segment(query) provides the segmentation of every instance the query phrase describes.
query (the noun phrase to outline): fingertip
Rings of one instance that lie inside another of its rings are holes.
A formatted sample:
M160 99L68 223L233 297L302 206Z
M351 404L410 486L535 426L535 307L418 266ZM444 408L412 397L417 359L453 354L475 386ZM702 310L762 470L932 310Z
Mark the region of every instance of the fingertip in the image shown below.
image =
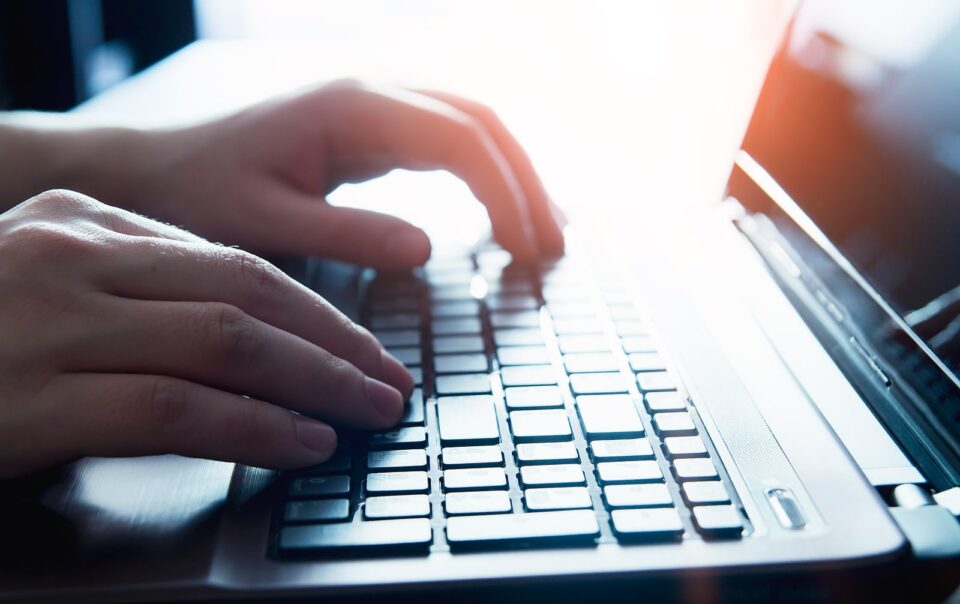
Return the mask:
M302 416L298 416L295 421L295 429L297 438L302 445L316 454L316 462L321 462L331 457L337 446L337 435L333 428L321 422Z
M364 385L367 399L371 404L378 415L379 421L372 422L378 427L386 428L396 425L399 421L405 405L404 400L399 390L385 383L369 377L364 377Z
M407 368L397 359L384 349L382 348L380 362L381 373L387 383L391 384L399 390L404 399L408 399L411 394L415 386L414 381Z
M431 246L429 238L425 232L418 228L412 226L397 231L388 236L381 245L382 255L385 264L394 268L408 268L423 265L429 259L431 252Z

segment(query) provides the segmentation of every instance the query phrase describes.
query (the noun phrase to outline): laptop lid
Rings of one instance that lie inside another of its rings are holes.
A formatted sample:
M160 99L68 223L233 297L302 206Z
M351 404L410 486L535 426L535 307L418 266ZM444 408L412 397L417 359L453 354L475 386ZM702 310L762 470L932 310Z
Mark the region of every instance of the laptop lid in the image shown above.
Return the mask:
M936 487L956 486L960 472L960 382L957 378L960 344L960 223L960 63L960 6L948 0L925 0L923 9L905 2L876 4L861 0L841 4L811 0L800 9L766 79L728 189L754 217L745 229L777 268L778 277L820 327L817 333L854 376L853 383Z

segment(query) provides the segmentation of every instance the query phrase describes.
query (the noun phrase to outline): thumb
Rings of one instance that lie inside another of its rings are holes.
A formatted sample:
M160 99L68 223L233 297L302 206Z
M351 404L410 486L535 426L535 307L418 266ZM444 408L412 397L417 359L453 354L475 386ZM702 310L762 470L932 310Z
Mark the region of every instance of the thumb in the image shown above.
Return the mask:
M263 235L264 245L283 253L317 255L381 269L407 269L424 264L430 256L431 247L428 236L420 229L397 217L365 210L332 206L311 197L304 196L300 198L286 198L271 207L271 226Z

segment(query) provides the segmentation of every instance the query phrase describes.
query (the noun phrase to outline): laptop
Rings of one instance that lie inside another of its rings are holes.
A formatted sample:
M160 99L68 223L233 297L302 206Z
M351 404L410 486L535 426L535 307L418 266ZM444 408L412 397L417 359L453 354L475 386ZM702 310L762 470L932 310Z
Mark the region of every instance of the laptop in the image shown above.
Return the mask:
M400 426L388 432L342 434L340 451L325 464L288 473L172 456L131 459L89 459L3 486L4 546L1 599L23 601L151 601L298 597L319 599L592 601L605 598L693 601L938 601L960 584L960 383L950 347L916 332L907 319L960 281L955 234L960 173L956 138L960 15L945 3L934 19L871 18L872 29L816 1L796 14L773 59L757 57L769 70L723 195L682 206L667 199L643 219L602 210L573 214L564 259L521 267L491 243L438 251L424 268L396 275L317 261L290 264L289 270L365 323L413 373L418 384ZM911 48L891 67L869 52L908 30Z

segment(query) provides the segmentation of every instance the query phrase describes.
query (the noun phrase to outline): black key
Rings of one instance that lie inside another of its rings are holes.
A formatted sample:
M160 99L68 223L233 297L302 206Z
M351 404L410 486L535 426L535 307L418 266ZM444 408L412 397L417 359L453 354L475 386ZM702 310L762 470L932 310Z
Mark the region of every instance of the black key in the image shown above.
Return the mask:
M432 333L436 336L451 335L469 335L480 334L482 331L482 325L480 319L476 317L460 317L456 318L440 318L434 319L431 323L431 327Z
M485 373L477 373L475 374L443 375L436 378L436 391L438 395L452 395L483 394L491 392L490 376Z
M564 403L559 387L552 385L546 386L512 387L505 389L505 398L508 409L558 408L563 407Z
M619 372L619 366L617 361L613 354L608 352L595 352L593 353L573 353L564 355L563 359L565 367L568 373Z
M679 392L671 391L669 392L652 392L644 395L644 401L647 408L651 413L670 411L682 411L686 409L686 402Z
M284 521L289 523L304 522L330 522L347 520L349 516L349 499L337 498L339 499L295 501L287 503L284 509Z
M676 509L667 507L660 508L630 509L612 510L611 517L614 531L620 540L668 540L680 538L684 531L682 521Z
M392 347L387 349L389 353L406 366L411 367L419 366L422 361L422 355L420 347Z
M377 330L373 332L375 336L383 346L388 347L413 346L419 346L421 341L420 333L418 330L406 329L401 330Z
M441 397L437 402L440 437L443 444L496 444L499 440L499 426L492 396L457 396L455 397Z
M448 374L486 372L488 368L487 358L484 354L476 353L468 354L438 355L434 357L434 365L436 373L441 374Z
M621 342L623 349L626 353L653 352L657 351L656 344L651 336L628 336L621 339Z
M366 478L366 490L368 494L418 493L425 493L429 491L429 479L426 471L402 471L400 472L378 472L368 474Z
M607 394L624 393L628 392L628 385L626 379L620 373L584 373L570 375L570 386L574 393L578 395L585 394Z
M736 508L731 505L715 505L711 506L698 506L693 508L693 519L698 530L705 538L735 538L742 535L743 525L740 515Z
M311 525L286 527L281 530L278 545L281 553L291 555L300 553L354 549L382 550L389 548L407 548L425 551L432 540L432 531L429 518L388 520L365 522Z
M494 341L498 347L505 346L526 346L543 345L544 341L543 337L539 329L531 329L495 329L493 335Z
M535 346L511 346L501 347L497 349L497 354L498 360L501 366L525 365L535 365L548 364L550 360L546 347L541 345Z
M434 303L431 310L433 317L438 318L465 317L474 317L479 314L480 306L478 301L474 300L461 300L459 301L454 301L438 302Z
M322 476L320 477L307 477L294 479L290 483L288 492L291 497L324 497L343 496L349 494L350 488L350 476Z
M655 352L637 352L629 355L629 361L631 368L634 372L663 371L666 369L665 365L659 353Z
M406 427L391 431L371 434L368 439L368 443L371 448L378 449L387 449L420 448L426 447L427 441L426 430L422 427Z
M508 492L504 491L479 491L477 492L460 492L448 493L445 497L444 507L448 515L488 514L501 513L509 513L512 509L512 504Z
M637 383L641 391L645 393L655 391L669 391L676 390L676 384L670 373L663 371L657 372L644 372L636 374Z
M570 440L572 436L571 428L566 413L560 409L512 411L509 415L511 430L516 442L537 442Z
M665 412L654 415L653 422L655 430L662 436L679 436L696 434L697 430L689 413L685 412Z
M592 542L599 533L599 526L593 510L567 510L563 511L538 512L525 514L502 514L483 516L457 516L449 518L447 528L447 538L452 547L487 546L513 542L521 542L535 544Z
M384 329L388 330L393 329L408 329L420 327L420 314L411 312L396 312L392 313L376 313L371 316L369 324L372 329Z
M367 454L367 468L371 470L425 470L427 467L427 458L425 450L421 449L401 449L397 450L372 451Z
M394 518L405 518L426 517L430 516L431 506L428 495L422 494L415 494L413 495L398 495L367 497L364 502L364 517L371 520Z
M604 486L603 491L608 507L613 508L652 507L672 507L673 503L669 489L665 484L621 484Z
M482 336L441 336L433 338L433 351L438 354L455 353L481 353L485 350Z
M673 472L678 481L684 482L688 481L711 480L715 480L719 479L719 474L713 461L708 458L690 458L688 459L678 459L673 462Z
M343 452L338 452L325 462L300 470L303 473L316 474L339 473L347 472L351 467L352 460L350 454Z
M585 434L589 439L602 438L633 438L643 436L644 430L642 422L631 397L627 395L591 395L577 397L577 406Z
M573 509L583 509L592 508L592 500L588 490L584 487L558 487L554 488L539 488L527 489L524 493L524 500L526 508L531 511L539 511Z
M400 426L422 426L425 421L424 401L421 388L415 388L405 408L404 414L400 421Z
M500 374L502 383L506 387L532 386L553 385L557 383L556 373L551 365L525 365L521 366L502 367Z

